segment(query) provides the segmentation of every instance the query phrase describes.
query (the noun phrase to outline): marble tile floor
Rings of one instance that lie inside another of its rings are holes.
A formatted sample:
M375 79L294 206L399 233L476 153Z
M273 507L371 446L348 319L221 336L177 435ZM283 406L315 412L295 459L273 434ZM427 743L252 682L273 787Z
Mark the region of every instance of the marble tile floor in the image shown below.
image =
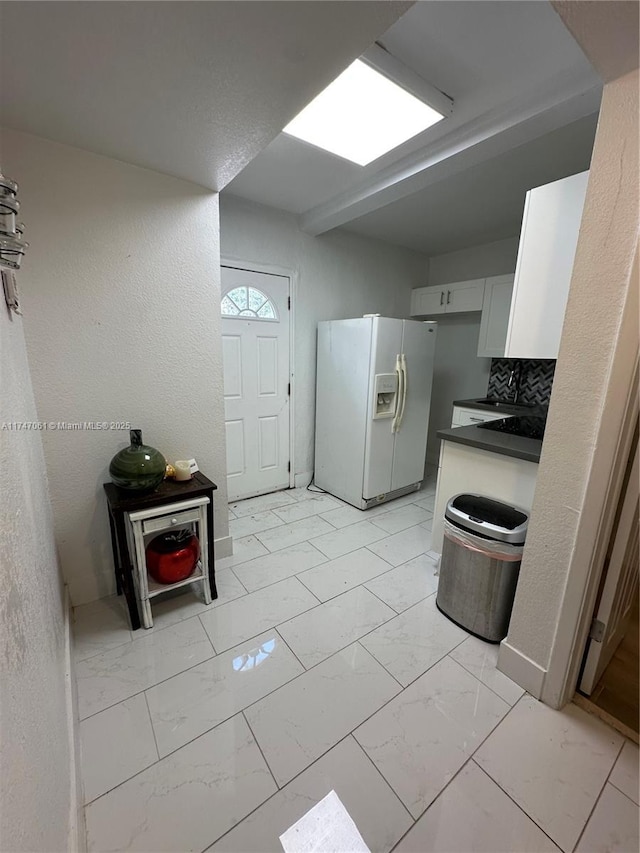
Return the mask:
M208 607L189 589L153 604L154 629L130 632L121 601L114 596L74 610L75 653L88 850L92 851L215 851L221 853L283 851L278 837L328 793L335 789L372 853L571 851L638 853L638 747L573 704L558 713L537 702L496 669L497 648L468 635L436 610L437 571L429 553L435 477L430 477L423 490L363 513L331 497L297 489L233 504L229 514L235 528L234 555L217 563L219 598Z

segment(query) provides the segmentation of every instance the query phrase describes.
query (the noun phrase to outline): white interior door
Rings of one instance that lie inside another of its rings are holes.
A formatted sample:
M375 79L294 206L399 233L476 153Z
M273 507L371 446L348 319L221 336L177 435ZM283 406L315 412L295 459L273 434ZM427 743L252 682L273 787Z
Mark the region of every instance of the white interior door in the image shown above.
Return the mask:
M612 536L607 558L606 572L586 652L584 669L579 687L581 692L590 695L597 684L626 632L632 606L637 596L638 588L639 523L638 519L639 501L639 478L638 445L636 441L626 485L621 499L617 523Z
M222 267L222 329L228 494L231 501L289 487L290 451L290 434L289 278L228 267Z

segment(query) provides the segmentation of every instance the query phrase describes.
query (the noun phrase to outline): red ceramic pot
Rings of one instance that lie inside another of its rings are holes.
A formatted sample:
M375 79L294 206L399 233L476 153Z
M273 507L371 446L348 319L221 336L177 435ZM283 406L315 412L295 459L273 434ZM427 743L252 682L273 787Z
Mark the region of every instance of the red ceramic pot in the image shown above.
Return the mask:
M146 548L146 559L148 572L155 581L162 584L172 584L186 579L192 574L197 564L200 554L200 546L198 538L189 530L166 532L154 538Z

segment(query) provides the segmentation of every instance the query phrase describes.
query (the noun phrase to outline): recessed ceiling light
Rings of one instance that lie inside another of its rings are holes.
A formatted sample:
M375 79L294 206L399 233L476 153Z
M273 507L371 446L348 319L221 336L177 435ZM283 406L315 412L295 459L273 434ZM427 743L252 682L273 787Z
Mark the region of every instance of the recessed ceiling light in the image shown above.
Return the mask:
M363 166L367 164L443 119L444 114L430 106L358 58L312 101L283 129L286 133Z

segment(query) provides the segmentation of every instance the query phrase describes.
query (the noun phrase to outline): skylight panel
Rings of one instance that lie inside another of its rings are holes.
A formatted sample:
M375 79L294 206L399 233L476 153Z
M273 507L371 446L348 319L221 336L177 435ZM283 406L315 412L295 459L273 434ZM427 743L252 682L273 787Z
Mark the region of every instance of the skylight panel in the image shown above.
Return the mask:
M364 166L443 119L444 115L359 59L353 63L312 101L284 128L284 132L360 165Z

